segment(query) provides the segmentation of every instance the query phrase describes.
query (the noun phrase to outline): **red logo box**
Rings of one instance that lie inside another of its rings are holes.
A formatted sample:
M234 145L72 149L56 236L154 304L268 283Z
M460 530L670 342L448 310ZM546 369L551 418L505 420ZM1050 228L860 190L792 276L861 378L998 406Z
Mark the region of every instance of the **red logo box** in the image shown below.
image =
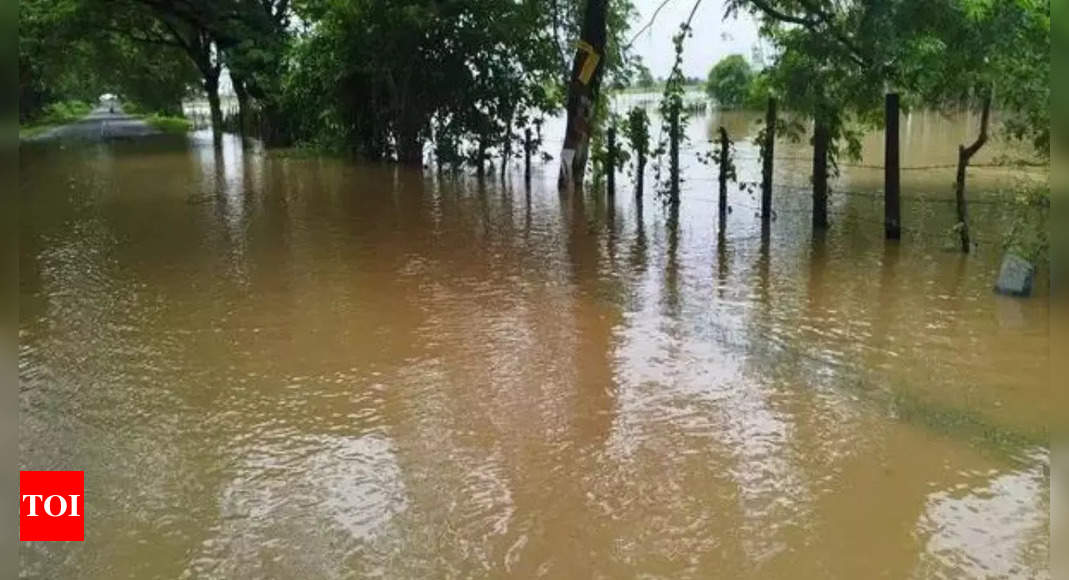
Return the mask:
M20 471L20 541L84 541L84 471Z

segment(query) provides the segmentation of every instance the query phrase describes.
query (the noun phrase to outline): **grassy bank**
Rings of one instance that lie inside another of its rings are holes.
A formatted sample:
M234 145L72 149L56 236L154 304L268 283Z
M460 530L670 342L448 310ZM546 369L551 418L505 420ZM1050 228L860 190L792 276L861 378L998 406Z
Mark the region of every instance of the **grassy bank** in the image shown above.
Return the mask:
M193 126L192 121L181 116L164 114L165 113L156 112L149 114L137 103L129 101L122 102L122 111L127 114L141 119L147 124L162 133L169 134L184 134L192 130Z
M183 117L155 114L143 117L143 119L148 125L165 134L184 134L190 131L193 127L193 122Z
M35 136L54 127L76 121L88 115L92 110L92 106L86 102L74 100L69 100L46 105L39 116L19 125L19 138L23 139Z

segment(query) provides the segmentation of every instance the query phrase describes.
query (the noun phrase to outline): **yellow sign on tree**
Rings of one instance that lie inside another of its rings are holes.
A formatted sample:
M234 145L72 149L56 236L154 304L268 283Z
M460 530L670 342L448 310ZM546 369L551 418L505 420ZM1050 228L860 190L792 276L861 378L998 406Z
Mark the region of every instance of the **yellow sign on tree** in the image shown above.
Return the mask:
M601 57L590 44L584 41L579 41L578 45L578 49L586 53L586 56L579 74L578 79L583 85L588 85L595 72Z

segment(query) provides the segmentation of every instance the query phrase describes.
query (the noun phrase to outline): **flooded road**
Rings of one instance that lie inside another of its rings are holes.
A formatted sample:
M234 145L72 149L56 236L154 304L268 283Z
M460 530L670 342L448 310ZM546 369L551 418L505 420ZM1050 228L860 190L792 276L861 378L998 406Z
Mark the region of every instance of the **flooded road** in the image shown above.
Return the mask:
M556 163L538 166L530 189L518 173L488 182L334 159L268 154L227 138L218 149L202 134L76 147L26 147L21 154L20 439L21 469L85 469L86 542L21 544L22 575L37 578L924 578L1047 578L1049 487L1048 298L1017 300L992 295L1008 208L995 202L971 206L978 247L969 257L942 249L954 215L949 200L953 169L903 173L905 239L885 245L879 196L880 170L845 166L831 199L832 228L818 237L810 230L807 147L784 143L777 169L776 220L763 236L750 194L734 191L726 234L716 234L715 171L688 161L681 209L670 213L653 196L638 204L625 186L613 201L592 195L561 199L554 188ZM951 162L966 126L918 114L903 166ZM1018 177L1002 168L971 173L975 199L990 201ZM691 122L694 148L721 122L735 123L734 135L756 131L744 113ZM756 179L756 150L738 138L741 178ZM867 138L863 164L881 162L879 134Z

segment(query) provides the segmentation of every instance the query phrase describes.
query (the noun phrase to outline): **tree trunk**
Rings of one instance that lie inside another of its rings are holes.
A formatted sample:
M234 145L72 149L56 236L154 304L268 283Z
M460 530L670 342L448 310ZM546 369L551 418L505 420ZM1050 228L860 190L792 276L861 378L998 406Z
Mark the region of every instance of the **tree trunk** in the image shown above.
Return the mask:
M397 158L399 163L406 165L421 165L423 160L423 140L416 131L406 131L397 136Z
M269 147L292 145L292 135L289 131L286 124L286 115L277 102L269 99L260 101L258 113L257 133L261 140Z
M827 114L818 110L815 117L813 143L813 173L812 177L813 183L813 209L812 220L814 229L826 229L828 225L827 199L828 195L828 165L829 131Z
M500 171L500 177L503 182L512 156L512 114L510 113L507 119L507 124L502 139L501 145L502 155Z
M238 115L237 122L239 134L244 137L247 133L249 96L242 78L231 73L231 76L233 88L238 102Z
M955 199L962 252L969 253L971 248L971 243L968 224L967 204L965 194L966 169L971 159L984 145L988 138L988 130L992 98L989 91L983 98L980 132L976 140L969 146L960 145L959 150L957 172L955 186Z
M216 138L221 136L223 121L219 93L219 74L217 71L205 74L204 84L204 88L207 94L210 110L210 115L213 134Z
M885 239L900 239L901 235L900 214L900 161L899 138L899 95L894 93L886 94L885 109L885 194L884 198L885 212Z
M486 151L488 150L488 146L483 138L480 139L477 145L476 173L480 180L485 176L486 162Z
M773 161L777 118L776 107L776 99L769 98L766 114L765 138L763 155L761 217L763 223L767 224L771 219L772 192L773 180Z
M526 127L524 130L524 174L525 182L529 183L531 174L532 137L530 128Z
M587 0L580 42L576 51L569 82L569 92L567 104L567 126L562 151L558 186L561 191L576 191L582 189L595 110L604 63L606 35L606 16L608 0Z

